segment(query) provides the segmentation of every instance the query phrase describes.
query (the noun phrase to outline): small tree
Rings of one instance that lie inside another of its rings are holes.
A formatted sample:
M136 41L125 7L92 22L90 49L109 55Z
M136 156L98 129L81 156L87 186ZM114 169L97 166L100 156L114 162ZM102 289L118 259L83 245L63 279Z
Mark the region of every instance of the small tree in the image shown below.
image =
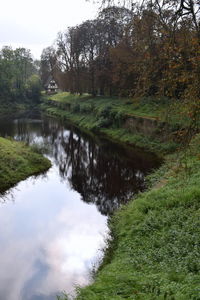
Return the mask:
M33 75L28 79L27 86L27 97L33 101L34 103L38 103L40 100L40 98L42 86L40 78L38 75Z

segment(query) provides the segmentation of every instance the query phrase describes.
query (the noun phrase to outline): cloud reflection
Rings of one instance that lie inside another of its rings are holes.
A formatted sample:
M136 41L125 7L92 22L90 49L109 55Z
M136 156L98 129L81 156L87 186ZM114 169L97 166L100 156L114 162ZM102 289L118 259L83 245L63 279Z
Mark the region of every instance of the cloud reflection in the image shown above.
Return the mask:
M56 175L57 169L53 168L49 171L48 176L44 183L42 178L37 178L37 184L31 179L20 183L15 191L15 205L8 201L0 210L0 223L1 250L0 263L1 267L0 272L0 298L7 300L18 300L55 299L55 295L64 290L69 293L73 293L74 285L84 285L88 283L89 277L89 269L104 241L103 235L107 229L107 218L103 216L99 213L94 205L89 205L81 201L79 194L71 190L66 190L66 185L60 182Z

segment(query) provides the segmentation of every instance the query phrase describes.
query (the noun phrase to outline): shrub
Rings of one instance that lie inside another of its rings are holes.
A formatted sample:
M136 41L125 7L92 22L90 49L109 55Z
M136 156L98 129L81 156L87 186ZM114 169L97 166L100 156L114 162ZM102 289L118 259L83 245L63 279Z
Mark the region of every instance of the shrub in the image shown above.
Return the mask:
M110 117L112 106L110 105L106 105L108 106L103 107L100 111L98 115L100 116L98 117L109 118Z
M82 104L80 107L80 112L83 113L91 113L93 110L93 106L90 104Z
M76 113L80 112L80 104L76 103L74 103L71 107L72 112Z

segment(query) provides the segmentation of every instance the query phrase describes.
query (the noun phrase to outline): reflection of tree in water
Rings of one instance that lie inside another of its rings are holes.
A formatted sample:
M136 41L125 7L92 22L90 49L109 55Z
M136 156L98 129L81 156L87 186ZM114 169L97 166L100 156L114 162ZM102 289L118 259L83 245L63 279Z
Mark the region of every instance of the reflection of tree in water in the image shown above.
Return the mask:
M150 155L147 157L136 152L130 151L111 143L103 141L100 143L95 143L94 140L73 129L66 130L64 126L56 120L52 119L44 119L43 122L31 121L16 121L12 128L6 129L5 134L12 136L19 140L23 140L29 143L41 143L46 145L48 150L48 155L52 157L56 165L58 165L60 174L62 180L67 180L72 188L81 194L82 200L88 203L95 203L101 213L106 215L112 213L121 203L125 203L136 193L144 189L144 177L155 165L154 157Z
M90 203L95 203L102 214L111 214L121 203L125 203L136 193L144 189L144 176L151 167L141 158L137 156L135 161L133 157L126 157L123 152L119 154L120 149L115 150L116 145L113 145L107 142L99 146L94 141L83 138L72 131L70 131L67 135L65 130L59 132L59 134L54 142L54 156L59 166L60 174L63 179L67 178L72 188L80 193L83 201Z

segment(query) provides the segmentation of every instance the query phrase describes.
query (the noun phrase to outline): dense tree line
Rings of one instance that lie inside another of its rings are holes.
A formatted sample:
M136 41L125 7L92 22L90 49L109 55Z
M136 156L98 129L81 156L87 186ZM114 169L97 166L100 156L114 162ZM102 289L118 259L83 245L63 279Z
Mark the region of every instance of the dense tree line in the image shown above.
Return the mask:
M7 102L18 103L24 102L30 100L38 101L40 96L41 85L39 76L38 75L39 63L36 61L34 61L31 55L30 50L23 48L18 48L14 51L11 47L5 46L0 51L0 103L9 103Z
M147 1L140 5L136 5L126 0L127 7L109 5L103 9L95 20L89 20L77 26L68 28L65 32L58 33L55 46L44 49L41 59L41 71L43 84L50 73L53 75L62 89L75 93L87 92L92 94L133 96L146 95L153 95L182 98L192 94L196 97L200 92L199 84L200 78L200 0L171 0L167 1L161 0ZM110 1L106 2L115 4Z

